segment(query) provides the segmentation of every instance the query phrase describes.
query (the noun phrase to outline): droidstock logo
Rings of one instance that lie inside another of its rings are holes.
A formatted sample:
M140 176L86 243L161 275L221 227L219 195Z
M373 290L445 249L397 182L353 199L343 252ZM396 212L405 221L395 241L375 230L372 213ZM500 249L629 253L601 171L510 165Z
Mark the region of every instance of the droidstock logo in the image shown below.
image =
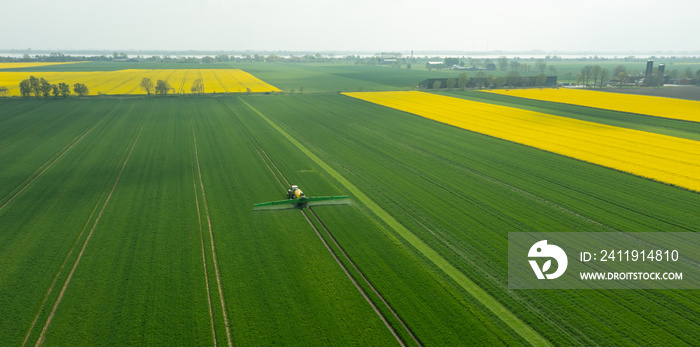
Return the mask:
M547 244L547 240L543 240L535 243L530 249L528 253L528 257L549 258L554 258L557 262L557 268L555 272L547 274L545 274L551 267L551 259L547 260L543 265L541 270L536 260L528 260L538 279L555 279L561 276L567 268L568 260L565 252L558 246L551 244Z

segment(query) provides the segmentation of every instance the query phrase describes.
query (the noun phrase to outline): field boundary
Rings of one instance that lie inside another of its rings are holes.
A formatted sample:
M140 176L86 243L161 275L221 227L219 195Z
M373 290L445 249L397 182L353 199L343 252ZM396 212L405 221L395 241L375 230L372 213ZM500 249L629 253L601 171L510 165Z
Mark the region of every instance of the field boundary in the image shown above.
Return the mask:
M471 280L437 252L399 222L341 174L327 164L279 126L240 97L239 100L253 111L313 161L338 181L399 235L471 295L505 323L519 335L531 344L537 346L548 346L552 344L531 327L521 320L506 307Z

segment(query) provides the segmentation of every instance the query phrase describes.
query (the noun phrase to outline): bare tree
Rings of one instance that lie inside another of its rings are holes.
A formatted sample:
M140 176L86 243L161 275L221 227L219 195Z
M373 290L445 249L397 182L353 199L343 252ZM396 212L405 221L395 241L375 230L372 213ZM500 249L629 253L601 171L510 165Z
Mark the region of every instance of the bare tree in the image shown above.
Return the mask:
M593 83L594 87L597 84L598 78L601 74L602 73L602 69L600 66L596 65L594 67L593 65L591 72L591 76L593 79L594 80Z
M588 86L588 81L590 78L592 74L593 66L589 65L588 65L584 67L583 67L581 71L580 77L580 81L584 83L584 85Z
M520 63L516 61L511 61L509 64L511 73L512 72L516 72L520 70Z
M508 68L508 59L504 56L502 56L498 58L498 62L499 70L502 71L506 71Z
M609 70L607 69L601 69L600 76L600 88L604 87L603 86L603 84L609 77Z
M619 82L619 87L622 88L623 84L626 82L627 78L627 77L626 73L621 71L617 74L617 78Z
M150 97L154 89L154 87L153 83L151 79L147 77L144 77L139 84L140 88L147 92L148 97Z
M543 59L539 59L535 62L535 66L537 70L540 74L544 74L545 71L547 66L547 62Z
M626 74L626 69L624 65L620 64L621 65L617 65L613 70L613 76L619 76L620 72L622 72Z

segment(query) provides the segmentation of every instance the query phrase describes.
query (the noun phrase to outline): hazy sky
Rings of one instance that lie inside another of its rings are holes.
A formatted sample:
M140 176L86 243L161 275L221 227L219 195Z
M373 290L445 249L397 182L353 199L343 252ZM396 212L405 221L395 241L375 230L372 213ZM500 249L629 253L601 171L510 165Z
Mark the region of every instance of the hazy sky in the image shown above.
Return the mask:
M249 1L245 0L112 0L0 0L0 8L3 13L3 29L0 35L0 49L40 49L63 50L95 49L116 50L250 50L359 51L458 51L517 50L631 52L670 51L700 51L700 21L698 15L700 4L697 0L482 0L478 1L452 0L366 0L342 1L298 0L294 1L266 0Z

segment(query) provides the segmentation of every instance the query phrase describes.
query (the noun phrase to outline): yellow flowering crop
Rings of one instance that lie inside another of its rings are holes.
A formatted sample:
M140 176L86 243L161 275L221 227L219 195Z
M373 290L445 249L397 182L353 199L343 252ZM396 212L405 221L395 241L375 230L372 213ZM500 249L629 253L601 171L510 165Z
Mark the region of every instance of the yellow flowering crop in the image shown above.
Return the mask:
M652 116L700 122L700 102L696 101L667 98L596 91L562 88L557 89L527 89L499 90L487 91L491 93L514 96L524 98L584 106L603 109L648 115Z
M668 136L524 110L420 92L361 92L343 94L359 99L400 110L465 129L570 157L700 192L700 142Z
M129 69L114 71L57 72L0 72L0 87L7 87L10 96L19 95L19 83L33 75L40 78L44 78L52 84L57 84L61 82L71 85L78 83L84 83L93 95L100 93L112 95L147 94L139 85L143 78L150 78L155 85L158 80L168 81L172 89L171 93L191 93L192 84L196 78L202 78L205 93L235 93L246 92L248 88L253 92L279 91L279 89L258 79L244 71L236 69L192 69L188 70L172 69Z
M81 62L20 62L18 63L0 63L0 69L26 68L27 67L35 67L51 65L70 64L79 63L83 63Z

